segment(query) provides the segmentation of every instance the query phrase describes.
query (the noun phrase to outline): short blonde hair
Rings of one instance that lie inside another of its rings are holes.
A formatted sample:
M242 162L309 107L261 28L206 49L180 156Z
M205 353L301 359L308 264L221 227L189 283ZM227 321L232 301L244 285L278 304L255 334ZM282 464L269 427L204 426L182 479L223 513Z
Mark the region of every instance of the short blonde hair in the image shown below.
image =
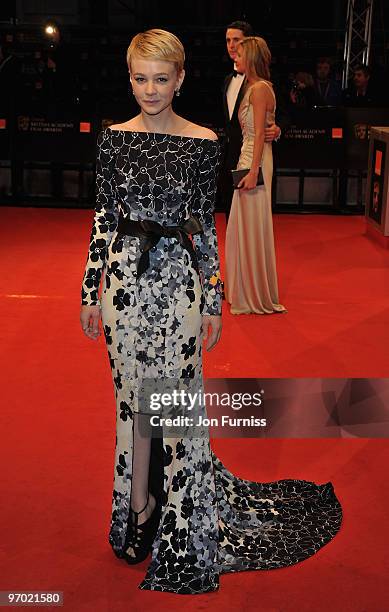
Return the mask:
M260 78L270 81L270 75L271 53L266 42L263 38L256 36L250 36L245 38L239 43L242 47L249 73L253 74Z
M129 70L131 71L131 60L135 57L152 60L167 61L174 63L177 73L180 73L184 67L185 55L184 48L180 40L173 34L167 31L160 29L151 29L138 34L132 39L127 51L127 62Z

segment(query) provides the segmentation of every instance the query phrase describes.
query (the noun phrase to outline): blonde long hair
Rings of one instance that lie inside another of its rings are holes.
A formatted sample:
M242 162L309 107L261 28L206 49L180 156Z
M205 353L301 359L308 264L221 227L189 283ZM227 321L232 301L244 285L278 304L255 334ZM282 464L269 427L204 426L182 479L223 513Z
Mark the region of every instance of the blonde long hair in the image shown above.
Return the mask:
M184 48L180 40L173 34L162 29L151 29L138 34L132 39L127 51L127 66L131 72L131 60L135 57L150 60L168 61L174 63L178 74L181 72L184 66L185 56Z
M265 80L270 81L270 75L271 53L266 42L263 38L256 36L245 37L239 44L242 46L247 68L249 73Z

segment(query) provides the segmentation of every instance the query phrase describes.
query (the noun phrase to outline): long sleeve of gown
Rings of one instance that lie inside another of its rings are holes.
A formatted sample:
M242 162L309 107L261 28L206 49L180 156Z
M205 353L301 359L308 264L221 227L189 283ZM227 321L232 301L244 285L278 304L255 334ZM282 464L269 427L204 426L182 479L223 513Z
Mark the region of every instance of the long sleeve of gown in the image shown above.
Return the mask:
M222 307L222 293L217 238L214 216L218 171L220 163L220 146L218 141L207 140L203 146L203 153L199 162L198 177L192 210L192 214L198 217L203 227L203 232L192 236L198 260L205 304L202 315L220 315Z
M108 129L99 133L97 144L96 175L96 198L95 213L90 237L90 241L81 291L81 304L90 306L99 304L98 290L107 255L107 250L118 222L118 214L117 199L114 186L114 175L115 157Z

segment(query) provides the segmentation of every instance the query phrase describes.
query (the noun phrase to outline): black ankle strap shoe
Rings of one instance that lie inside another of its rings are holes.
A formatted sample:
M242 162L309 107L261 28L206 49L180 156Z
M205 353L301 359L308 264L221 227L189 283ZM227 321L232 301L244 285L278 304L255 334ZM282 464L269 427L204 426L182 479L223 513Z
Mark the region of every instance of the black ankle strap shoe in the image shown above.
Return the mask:
M150 552L158 529L161 515L161 504L156 499L156 504L152 513L146 521L140 524L138 522L139 515L147 508L149 501L149 493L148 493L146 505L142 510L137 512L130 508L130 513L125 541L125 548L123 556L127 563L131 565L139 563L145 560Z

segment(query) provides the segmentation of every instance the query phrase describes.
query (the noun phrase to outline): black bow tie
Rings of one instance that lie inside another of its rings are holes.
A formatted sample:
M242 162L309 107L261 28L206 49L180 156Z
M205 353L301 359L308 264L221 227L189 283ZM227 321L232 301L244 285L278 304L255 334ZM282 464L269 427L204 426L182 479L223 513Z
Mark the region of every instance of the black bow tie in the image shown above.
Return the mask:
M238 72L238 71L234 69L233 72L233 76L236 77L237 75L241 75L245 73Z

